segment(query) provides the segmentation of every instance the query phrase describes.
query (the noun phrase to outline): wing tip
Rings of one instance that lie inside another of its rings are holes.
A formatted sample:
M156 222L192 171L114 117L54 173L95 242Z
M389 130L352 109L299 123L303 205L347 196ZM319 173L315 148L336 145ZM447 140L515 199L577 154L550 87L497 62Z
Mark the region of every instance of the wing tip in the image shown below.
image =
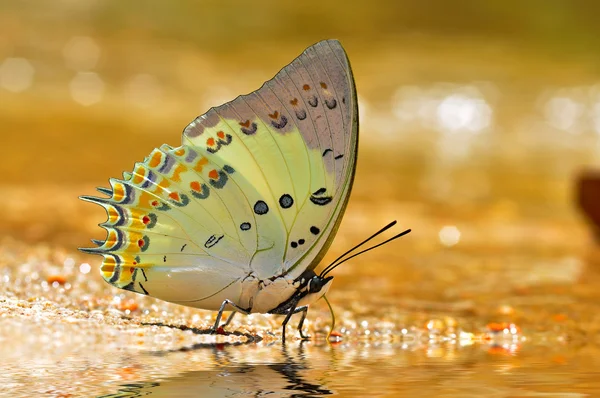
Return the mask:
M79 199L83 201L100 205L112 204L111 203L107 198L103 198L86 195L81 195L80 197L79 195Z
M103 249L99 247L94 247L96 248L78 248L78 250L84 253L88 254L92 254L101 255L105 253L106 252L105 249Z
M103 187L97 187L96 189L97 191L110 197L112 197L113 193L112 189Z

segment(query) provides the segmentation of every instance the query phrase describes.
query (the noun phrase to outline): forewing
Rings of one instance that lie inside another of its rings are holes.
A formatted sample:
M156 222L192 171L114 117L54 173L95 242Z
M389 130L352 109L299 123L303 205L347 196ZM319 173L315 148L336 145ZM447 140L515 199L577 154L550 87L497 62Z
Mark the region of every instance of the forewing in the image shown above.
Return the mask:
M202 147L215 142L213 137L220 132L232 137L232 143L220 147L209 159L221 167L228 165L237 171L232 178L244 193L253 215L247 221L256 232L258 245L250 266L262 279L286 273L296 267L303 270L310 266L314 267L329 246L340 221L351 189L357 153L358 127L357 103L353 78L346 54L338 41L328 40L313 45L255 92L237 98L202 115L184 130L184 143L194 147Z

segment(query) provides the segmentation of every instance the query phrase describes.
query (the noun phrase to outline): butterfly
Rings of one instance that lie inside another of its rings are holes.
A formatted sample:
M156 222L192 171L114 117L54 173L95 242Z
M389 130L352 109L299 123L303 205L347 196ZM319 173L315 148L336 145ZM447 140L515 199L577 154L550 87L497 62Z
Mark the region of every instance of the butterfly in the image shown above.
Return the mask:
M182 145L175 148L165 145L152 151L143 162L136 163L132 172L124 174L122 179L110 178L110 188L97 188L108 197L81 196L83 200L99 204L106 210L108 220L100 225L108 232L105 241L92 241L98 246L81 250L102 255L101 275L109 283L120 288L175 303L219 312L212 331L217 331L225 309L234 310L223 326L227 325L236 313L264 313L285 315L283 330L293 314L302 313L298 328L302 338L306 338L302 329L309 305L325 295L334 279L328 273L340 263L333 263L319 274L314 271L333 241L347 205L355 174L358 142L358 105L354 80L347 55L338 40L324 40L310 47L256 91L211 109L191 122L183 131Z

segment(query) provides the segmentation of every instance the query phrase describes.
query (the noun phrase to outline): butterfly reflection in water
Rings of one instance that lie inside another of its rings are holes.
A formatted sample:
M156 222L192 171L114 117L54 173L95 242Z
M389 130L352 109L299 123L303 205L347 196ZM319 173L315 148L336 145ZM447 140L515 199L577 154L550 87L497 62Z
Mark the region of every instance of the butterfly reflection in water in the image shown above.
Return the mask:
M286 315L283 325L283 340L286 325L293 314L302 313L298 327L301 337L305 338L302 327L309 305L325 295L332 283L331 269L353 256L343 258L359 246L395 224L391 224L345 254L318 274L314 271L331 244L346 208L355 173L358 138L358 107L353 76L346 53L337 40L326 40L311 46L258 90L211 109L191 122L183 131L182 145L175 148L165 145L155 150L121 179L110 178L110 188L98 188L107 198L83 196L83 200L99 204L107 211L108 219L102 226L108 233L105 241L94 241L98 246L81 251L104 255L101 272L105 280L116 287L179 304L219 312L212 330L217 331L224 310L233 309L232 314L223 326L229 323L236 312Z

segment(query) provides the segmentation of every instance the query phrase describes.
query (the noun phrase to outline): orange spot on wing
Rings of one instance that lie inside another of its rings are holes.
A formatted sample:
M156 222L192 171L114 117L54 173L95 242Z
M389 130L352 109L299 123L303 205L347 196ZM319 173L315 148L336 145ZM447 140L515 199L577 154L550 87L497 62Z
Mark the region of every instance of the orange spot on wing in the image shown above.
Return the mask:
M247 128L250 127L250 120L246 120L245 122L239 122L240 125Z
M199 182L198 181L194 181L190 183L190 188L195 191L200 192L201 188L201 186Z
M216 143L215 142L214 138L211 137L207 139L207 144L208 146L212 146Z
M180 195L176 192L172 192L167 196L172 199L176 201L180 201L181 199L180 200Z
M111 206L112 207L108 207L107 211L108 215L108 222L111 223L116 223L119 219L120 218L119 214L115 208Z
M217 136L222 139L226 138L225 137L225 135L223 131L219 131L218 133L217 131Z
M303 86L303 90L306 91L310 90L310 86L308 84L304 84Z
M139 166L135 168L133 175L132 182L137 185L142 183L144 180L146 174L146 170L143 166Z
M176 150L175 150L174 154L177 156L183 156L185 153L185 148L183 147L181 147Z
M120 202L125 196L124 185L119 183L114 185L113 190L113 194L112 199L118 202Z
M324 89L327 89L327 84L323 82L320 82L320 86Z
M150 203L153 201L154 197L148 193L143 191L142 191L138 193L138 207L143 208L149 208L153 206L155 206Z
M156 150L154 150L150 159L148 163L150 167L154 168L158 166L162 163L162 159L163 155L160 151Z
M291 105L296 106L298 104L298 100L299 99L295 98L291 100L290 103Z
M162 191L169 187L171 185L169 181L167 179L163 178L160 178L162 179L158 182L157 187L160 188L159 191Z
M208 174L209 177L213 179L218 179L219 175L217 171L218 170L212 169L214 170L211 170Z
M112 230L108 232L108 235L105 244L107 247L111 247L116 244L117 239L117 235L115 231L113 230Z
M143 224L147 225L151 220L149 216L145 215L146 216L143 216L142 220Z
M202 158L198 160L194 168L195 171L201 172L206 164L208 164L208 159L206 158Z
M166 189L172 184L165 178L156 176L156 181L154 185L152 185L154 188L151 192L159 196L168 190Z
M279 113L280 112L276 111L272 114L269 114L268 116L273 119L277 119L279 117Z
M116 265L113 257L111 256L109 257L105 257L102 264L101 268L101 272L105 273L107 277L110 277L114 271L115 265Z
M180 164L178 165L177 165L174 171L172 178L172 180L176 182L180 182L181 180L181 176L179 175L183 172L187 171L188 169L187 167L181 164Z

